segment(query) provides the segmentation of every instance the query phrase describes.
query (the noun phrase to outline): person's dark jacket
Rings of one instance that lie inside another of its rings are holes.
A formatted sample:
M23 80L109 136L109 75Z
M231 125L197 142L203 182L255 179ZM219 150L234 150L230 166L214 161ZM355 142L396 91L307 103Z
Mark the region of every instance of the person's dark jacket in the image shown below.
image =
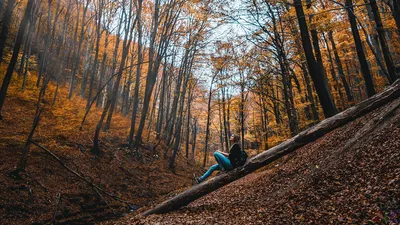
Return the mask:
M247 156L247 154L245 159L243 156L243 152L239 144L236 143L231 146L229 154L229 159L234 169L235 168L239 166L242 166L246 160Z

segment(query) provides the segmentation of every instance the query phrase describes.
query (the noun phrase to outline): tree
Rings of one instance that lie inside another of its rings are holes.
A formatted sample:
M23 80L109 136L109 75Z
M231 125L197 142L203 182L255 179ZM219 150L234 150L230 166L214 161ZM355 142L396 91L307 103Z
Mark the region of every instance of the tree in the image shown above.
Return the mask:
M346 0L345 3L348 14L348 16L350 23L352 32L356 47L358 57L365 83L366 87L367 95L370 97L374 95L376 93L372 79L372 76L370 72L369 66L366 59L361 40L358 30L357 25L356 18L354 13L352 0Z
M31 17L35 2L33 1L35 0L28 0L24 15L19 27L17 37L15 42L14 45L13 53L6 72L0 91L0 121L2 118L1 114L2 110L2 106L3 107L7 92L15 66L17 62L19 52L23 39L24 34L27 26Z
M319 68L315 60L315 59L311 44L304 12L301 0L294 0L294 6L296 10L297 17L299 24L302 42L303 47L307 62L308 70L309 68L309 73L312 79L322 107L324 112L325 117L330 117L334 115L338 112L335 105L333 100L327 83L327 79Z
M75 53L75 46L74 49L74 59L73 66L70 78L70 84L69 97L70 99L73 95L74 88L75 82L75 77L80 65L80 57L82 44L84 39L86 19L86 15L89 7L90 0L86 0L86 3L84 7L81 25L81 27L78 45L77 51ZM79 4L80 4L78 0L76 0L77 7L78 13L77 12L78 17L76 21L74 39L74 45L76 42L76 38L77 32L79 25L79 11L80 13Z
M134 91L133 100L132 114L130 131L128 139L129 145L131 146L133 145L135 128L138 106L139 96L139 92L141 73L142 70L141 63L143 61L142 48L142 38L143 34L142 29L142 5L143 1L142 0L138 0L137 16L138 20L137 25L138 41L138 45L137 56L138 64L136 68L136 75Z
M165 19L163 28L159 38L159 42L156 47L156 36L158 32L159 27L160 5L160 0L155 0L155 7L150 38L148 72L146 77L146 81L144 94L142 111L139 126L135 138L136 146L142 142L142 135L144 127L147 114L148 113L151 96L157 76L160 65L162 60L165 55L169 45L176 23L181 11L179 9L182 3L177 1L173 0L166 6L166 11L162 14Z
M212 77L210 84L208 96L207 111L207 116L206 129L204 149L204 154L203 167L207 166L206 165L207 158L208 154L208 145L210 129L211 108L211 102L213 90L212 87L215 79L218 73L219 72L215 72L215 73Z
M328 34L328 37L330 41L333 51L338 72L340 78L345 89L346 97L347 95L347 100L351 103L354 99L349 87L347 80L346 80L342 64L337 50L336 45L334 41L332 32L331 30Z
M8 34L12 17L14 9L15 1L16 0L8 0L7 3L7 5L2 22L2 28L0 32L0 64L2 63L3 59L4 52L6 44ZM3 5L5 0L0 1L2 2ZM0 9L0 17L1 15L2 9L1 11Z
M378 33L379 40L382 48L382 50L386 65L389 75L388 79L390 84L392 84L398 77L396 76L395 69L393 62L387 43L382 22L378 9L376 2L376 0L370 0L370 4L374 17L376 25L376 29Z
M398 34L400 35L400 0L392 0L393 4L393 8L392 11L393 11L392 13L396 23L397 29Z

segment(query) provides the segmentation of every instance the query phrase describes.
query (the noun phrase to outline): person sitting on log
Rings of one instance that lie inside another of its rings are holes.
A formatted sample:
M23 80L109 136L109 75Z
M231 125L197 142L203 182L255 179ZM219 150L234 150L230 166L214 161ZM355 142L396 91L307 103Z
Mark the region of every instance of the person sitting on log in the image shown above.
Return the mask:
M209 168L207 172L202 175L201 177L196 177L195 175L195 182L200 183L209 177L215 170L219 170L219 174L223 171L228 171L240 166L244 165L245 161L246 163L247 156L246 152L242 150L239 144L240 138L237 134L232 134L229 141L231 145L230 149L229 154L224 152L218 151L214 151L214 156L217 162L218 163L214 165Z

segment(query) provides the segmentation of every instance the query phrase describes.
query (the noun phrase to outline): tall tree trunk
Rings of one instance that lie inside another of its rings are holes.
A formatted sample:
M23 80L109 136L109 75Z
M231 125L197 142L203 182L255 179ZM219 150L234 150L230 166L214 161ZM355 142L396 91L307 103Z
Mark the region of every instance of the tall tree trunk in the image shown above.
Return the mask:
M243 71L242 70L240 77L241 75L241 82L240 87L241 85L240 98L241 96L240 103L240 117L241 143L241 148L243 149L248 146L245 146L245 125L244 127L245 119L245 114L244 110L246 98L245 97L245 84Z
M222 105L221 101L220 92L217 92L218 95L217 96L218 111L219 123L220 127L219 125L219 136L221 148L221 152L222 151L226 148L224 148L224 143L223 126L222 115L221 111L222 109L221 105Z
M158 82L158 86L157 84L154 92L153 102L149 116L149 120L147 128L148 133L146 141L148 142L150 137L150 131L156 109L156 105L158 100L161 88L161 82ZM157 81L155 82L157 83Z
M28 160L30 151L30 147L31 141L33 137L35 131L39 123L41 118L41 114L43 110L43 108L41 108L38 106L36 110L31 129L28 135L27 139L25 143L22 151L22 155L20 160L15 171L15 173L19 173L20 171L24 171L26 167ZM40 103L41 102L37 103L40 104Z
M260 97L261 98L260 101L261 105L262 117L264 118L263 121L262 128L263 126L263 134L264 146L264 150L267 150L269 148L268 143L268 121L269 121L268 117L268 113L264 98Z
M137 145L142 142L142 133L144 128L146 116L148 112L150 100L151 100L151 94L153 90L156 79L161 62L166 53L172 36L173 31L181 11L180 10L176 11L174 6L178 6L176 2L173 2L167 13L165 24L162 29L162 33L157 48L157 52L155 52L155 47L156 35L158 31L159 23L159 15L160 1L156 0L155 5L155 11L153 19L153 28L150 36L149 57L149 70L146 78L146 82L143 103L142 112L138 129L135 140ZM154 60L154 63L151 62Z
M207 115L206 128L205 141L204 150L204 154L203 167L207 166L206 165L207 158L208 154L208 145L210 129L209 126L210 126L211 106L212 92L212 88L214 81L215 78L217 74L215 74L212 78L210 85L209 92L207 108Z
M329 63L331 66L331 74L335 84L334 85L337 92L338 92L342 108L342 109L339 110L341 111L346 108L346 103L344 99L343 93L342 93L340 84L339 84L337 75L336 74L333 60L331 50L329 46L328 42L324 34L323 33L323 38L327 48L328 54Z
M92 153L98 155L102 152L101 151L99 144L99 138L102 126L103 126L103 123L108 110L111 104L111 100L108 100L106 105L105 108L104 108L100 119L96 126L95 133L93 140L93 146L91 150Z
M26 83L29 66L31 53L32 48L33 36L33 29L32 31L28 31L28 32L32 32L29 39L28 46L29 46L28 49L26 56L26 61L24 66L25 66L22 85L22 90L25 90Z
M8 0L7 3L6 12L5 10L4 16L2 22L2 28L0 34L0 64L1 64L3 60L4 52L6 46L6 42L10 26L14 9L15 1L16 0ZM0 17L1 15L1 10L0 12ZM1 0L4 1L6 0Z
M94 60L94 64L91 73L90 81L89 86L89 93L88 95L86 108L89 108L90 103L92 99L92 92L94 84L94 81L98 72L98 57L100 48L100 44L102 33L102 29L103 29L101 25L102 17L103 10L104 0L99 0L98 13L96 16L97 23L96 30L96 44Z
M310 103L313 120L318 121L319 121L319 116L315 101L314 100L313 93L309 76L308 72L306 68L307 67L305 62L304 61L301 65L301 69L303 73L304 80L307 92L307 98Z
M361 68L362 73L365 81L367 94L370 97L374 95L376 93L374 87L371 74L370 71L365 55L360 36L358 31L356 19L354 13L352 0L345 0L345 4L347 8L348 16L350 23L352 32L356 47L358 57Z
M158 62L154 62L155 43L159 25L159 12L160 0L156 0L154 8L155 8L154 14L152 22L152 28L150 38L149 55L148 72L146 78L145 90L143 102L143 106L138 129L135 139L136 145L142 142L142 134L147 113L150 101L152 91L154 87L154 84L156 80L157 72L154 65Z
M93 58L91 53L93 48L94 48L94 43L92 42L90 42L86 47L85 59L84 62L82 74L82 78L80 90L80 94L82 98L84 98L89 74L92 68L92 58ZM89 46L90 44L90 48ZM71 95L71 92L70 93ZM72 98L72 95L71 96Z
M100 72L98 86L97 90L100 90L103 85L103 81L105 74L107 58L107 52L108 46L109 40L108 42L110 32L107 32L105 42L103 57L100 69ZM102 100L104 96L102 91L98 96L96 100L96 107L100 107Z
M231 99L231 94L230 96L229 91L226 98L227 102L227 122L226 120L227 124L227 131L228 135L226 136L231 136L231 130L230 126L231 128L230 121L230 115Z
M305 107L306 115L311 115L310 111L311 109L312 115L312 119L318 122L319 118L319 117L315 102L313 96L310 79L309 78L306 64L304 61L306 60L303 54L302 49L302 45L299 38L299 32L297 28L292 24L290 24L290 29L292 36L293 34L295 44L296 46L296 51L299 56L300 54L301 61L300 68L302 71L303 76L305 85L307 91L305 94L306 99L309 101L310 105ZM289 12L289 8L287 5L286 8L287 12Z
M3 107L7 92L11 79L15 66L17 62L19 52L23 39L24 34L27 26L31 17L34 8L34 0L28 0L24 15L19 27L17 37L15 42L14 45L13 53L4 78L3 81L0 91L0 120L2 120L2 107Z
M198 128L197 127L197 118L193 118L192 127L192 152L191 150L192 154L192 157L191 157L193 161L195 158L195 154L196 140Z
M24 71L23 72L27 53L29 48L29 44L28 44L30 40L29 36L32 29L30 28L32 24L28 23L28 29L27 27L28 32L25 34L23 42L23 49L21 58L19 67L18 67L17 71L19 76L21 76ZM31 21L33 21L32 19Z
M121 60L119 69L119 73L115 82L113 92L111 98L111 104L107 118L105 125L104 130L108 130L110 128L112 116L117 103L117 97L122 75L126 62L126 60L132 39L133 30L135 26L136 18L133 22L132 7L133 2L130 2L129 6L130 6L128 18L128 24L126 24L125 31L125 36L123 44L123 48Z
M165 57L165 62L163 66L162 83L160 100L159 105L159 109L157 122L156 133L156 138L158 139L160 138L163 124L164 116L164 109L170 107L164 105L165 103L165 95L168 76L167 78L167 61Z
M135 58L133 53L134 45L132 51L132 54L130 54L130 63L129 74L128 79L125 86L124 87L123 95L123 99L121 107L121 111L123 115L123 116L127 116L129 112L130 106L129 102L131 89L132 80L133 70L134 58ZM134 39L133 37L134 43L136 38L134 37Z
M381 50L378 39L378 35L376 34L376 30L374 26L372 24L371 34L369 34L367 39L368 41L368 37L371 41L371 43L376 53L376 57L378 60L379 61L383 61L382 56ZM368 1L369 0L364 0L365 5L366 3L367 14L370 21L374 21L374 16L372 12L372 9ZM387 77L386 76L385 72L380 68L379 71L379 75ZM377 61L377 66L380 66L378 62Z
M222 82L222 80L220 80L221 84L220 84L222 88L222 108L223 126L224 134L225 152L229 152L229 139L227 130L226 119L226 115L225 94L225 87Z
M294 0L294 4L299 24L302 41L304 52L306 56L307 63L310 75L312 79L322 107L324 112L325 117L330 117L334 115L338 112L332 98L329 88L327 84L327 78L323 76L323 72L318 69L319 68L315 60L314 55L311 44L304 12L301 0Z
M173 136L173 131L175 123L177 116L178 105L179 99L181 95L181 90L182 80L185 74L184 70L185 72L188 63L187 63L189 56L189 49L186 49L185 52L184 56L182 59L178 74L178 76L175 83L175 88L174 92L172 105L169 120L166 125L165 130L163 137L168 145L169 145Z
M329 31L328 36L329 39L331 44L335 59L336 67L337 65L338 74L341 80L344 87L347 98L348 101L350 102L354 101L354 99L351 91L345 76L342 64L337 50L336 45L334 41L332 31Z
M190 128L191 110L191 105L193 97L193 94L194 90L193 90L195 85L193 83L189 88L188 100L187 107L187 113L186 130L186 142L185 146L186 152L186 157L188 160L189 156L189 146Z
M393 0L393 11L392 13L396 23L397 29L398 34L400 35L400 0Z
M3 0L4 1L0 1L0 17L2 14L5 1ZM2 21L1 19L0 22Z
M290 131L292 136L296 135L299 131L297 115L293 100L292 87L291 78L290 80L288 68L290 68L288 63L287 58L282 45L280 44L276 46L280 46L278 51L278 55L281 72L283 89L282 91L283 93L286 111L288 116L289 124Z
M174 166L175 159L178 151L180 147L179 148L181 141L181 135L183 120L183 111L186 93L186 92L190 78L191 72L192 67L196 49L194 49L189 59L187 68L184 72L185 76L182 88L183 92L182 90L181 96L178 115L178 119L175 134L177 135L174 135L176 140L172 148L173 148L173 153L170 162L170 168L173 168ZM190 100L190 96L189 95L188 100L189 101ZM190 107L189 103L188 102L188 107Z
M80 64L80 57L82 44L84 39L86 19L86 15L90 1L91 0L87 0L84 9L82 19L80 34L79 40L78 47L76 54L74 54L74 61L71 75L70 80L70 81L69 100L73 95L74 88L75 82L75 78L77 70L79 70ZM78 26L78 22L77 20L76 26ZM78 8L78 12L79 10L79 6L77 6ZM78 5L79 5L78 1L77 4ZM78 15L79 17L79 12Z
M130 131L128 139L129 145L132 146L133 144L134 136L136 121L137 114L139 101L139 90L140 86L141 70L141 65L143 61L142 48L142 37L143 33L142 32L142 5L143 1L142 0L138 0L137 20L138 44L137 56L138 58L137 60L138 64L136 68L136 75L134 91L133 100L132 116L131 121Z
M388 79L390 84L392 84L398 77L396 76L394 63L393 62L388 46L385 36L385 33L380 15L378 11L378 6L377 8L376 0L370 0L370 4L371 6L372 12L374 15L374 17L376 25L376 29L378 33L379 40L381 45L383 54L388 72L389 76Z
M40 0L38 4L34 4L33 9L30 20L31 20L30 25L29 23L29 28L27 36L28 36L28 41L27 46L28 44L28 50L26 56L25 70L24 71L22 86L22 90L25 90L26 83L28 72L30 60L31 53L32 49L33 41L35 34L34 32L37 20L36 16L40 8L41 1Z
M50 60L48 59L49 49L51 45L51 32L52 9L52 0L48 0L47 22L47 32L45 33L44 42L44 49L42 53L41 54L39 65L39 70L36 85L38 88L40 85L41 79L46 69L48 64L46 63Z
M275 86L272 82L271 86L271 90L272 98L271 100L273 104L273 108L276 124L280 124L281 122L281 118L278 99L279 98L278 93L278 88L276 88L276 95L275 92Z
M69 15L70 15L71 4L68 4L67 12L66 12L63 25L62 32L62 40L61 42L58 46L56 52L57 50L57 54L56 58L58 59L57 62L58 63L60 68L59 69L56 76L56 89L54 95L53 102L53 106L56 102L56 101L58 93L60 81L64 71L63 71L66 64L65 60L66 54L68 52L65 51L66 45L66 36L67 22L69 22L69 18L66 17ZM61 53L61 57L60 55Z
M24 146L22 153L22 155L16 169L16 170L13 172L18 174L20 171L24 171L27 164L28 159L30 151L30 146L32 138L41 118L41 115L44 109L44 106L41 106L42 100L44 98L47 85L50 79L50 77L46 77L44 80L42 87L40 89L39 95L37 100L36 105L35 113L32 126L27 139ZM28 4L29 6L29 1ZM31 3L34 4L36 3Z

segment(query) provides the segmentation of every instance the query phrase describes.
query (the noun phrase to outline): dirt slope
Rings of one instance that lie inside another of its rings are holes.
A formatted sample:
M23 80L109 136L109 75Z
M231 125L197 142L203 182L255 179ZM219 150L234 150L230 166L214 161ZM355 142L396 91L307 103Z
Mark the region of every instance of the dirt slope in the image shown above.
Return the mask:
M394 113L394 118L378 126L376 130L363 138L350 149L343 149L346 143L370 121L378 115L387 106L385 106L332 132L283 159L261 172L251 174L204 197L192 203L181 210L162 215L152 215L148 217L144 217L134 214L127 218L107 223L134 224L300 224L306 223L329 224L395 224L400 222L400 109Z

